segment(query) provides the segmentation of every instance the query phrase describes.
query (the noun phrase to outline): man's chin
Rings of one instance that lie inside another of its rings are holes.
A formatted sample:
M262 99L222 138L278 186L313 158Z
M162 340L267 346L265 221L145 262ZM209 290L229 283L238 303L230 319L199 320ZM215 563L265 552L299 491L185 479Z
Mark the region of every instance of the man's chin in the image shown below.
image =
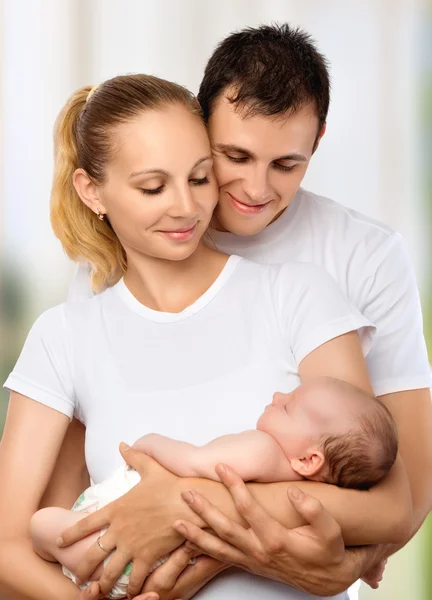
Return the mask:
M235 215L225 215L222 213L216 213L217 219L215 223L216 225L214 228L220 231L228 232L239 236L246 237L256 235L263 231L271 222L273 218L273 214L264 219L262 214L260 219L259 216L245 218Z

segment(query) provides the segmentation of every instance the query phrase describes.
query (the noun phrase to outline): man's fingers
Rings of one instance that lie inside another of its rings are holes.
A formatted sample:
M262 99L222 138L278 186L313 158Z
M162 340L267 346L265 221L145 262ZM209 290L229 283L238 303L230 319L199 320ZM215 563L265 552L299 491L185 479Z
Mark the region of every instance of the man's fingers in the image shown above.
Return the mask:
M150 565L143 561L136 559L132 563L128 563L133 567L130 573L129 581L127 589L128 596L134 598L140 594L142 590L144 582L150 570ZM130 569L129 564L126 567L126 574Z
M154 592L147 592L149 593L144 593L134 597L133 600L159 600L159 598L160 598L158 594Z
M228 542L245 553L253 552L254 546L250 532L240 525L227 517L206 499L205 497L193 490L182 493L182 497L187 501L189 505L209 526L219 538Z
M176 521L173 526L181 535L192 542L202 550L206 554L220 561L232 563L233 564L242 565L246 555L241 551L218 537L202 530L194 524L187 521Z
M267 513L267 512L255 499L244 482L235 471L226 465L217 465L216 470L222 481L229 491L232 497L238 512L253 530L260 540L269 539L273 539L280 533L281 525Z
M99 585L104 597L108 595L130 561L131 556L117 549L112 555L107 563L99 580ZM137 589L139 593L141 588Z
M154 570L145 583L142 591L148 591L152 590L158 592L168 591L172 589L181 573L188 567L190 561L193 556L193 551L183 545L171 554L168 560Z
M109 507L107 506L99 510L80 520L75 524L62 532L61 536L57 541L57 545L60 547L65 547L70 545L89 535L102 529L109 525L110 521L109 512Z
M324 538L330 542L339 539L341 535L341 529L338 523L333 517L323 506L318 500L306 494L302 490L292 485L288 490L288 496L292 504L297 511L317 533L319 537Z

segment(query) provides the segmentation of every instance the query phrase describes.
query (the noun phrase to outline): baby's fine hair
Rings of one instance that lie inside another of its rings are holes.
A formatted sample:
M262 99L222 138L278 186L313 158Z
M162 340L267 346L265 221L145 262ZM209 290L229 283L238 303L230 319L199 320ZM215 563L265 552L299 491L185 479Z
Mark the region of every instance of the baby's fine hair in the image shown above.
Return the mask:
M369 489L383 479L390 470L394 463L398 452L398 440L396 427L390 412L382 402L378 400L365 395L364 410L358 414L358 428L350 430L347 434L327 436L322 440L323 450L327 465L326 482L342 487L363 490Z

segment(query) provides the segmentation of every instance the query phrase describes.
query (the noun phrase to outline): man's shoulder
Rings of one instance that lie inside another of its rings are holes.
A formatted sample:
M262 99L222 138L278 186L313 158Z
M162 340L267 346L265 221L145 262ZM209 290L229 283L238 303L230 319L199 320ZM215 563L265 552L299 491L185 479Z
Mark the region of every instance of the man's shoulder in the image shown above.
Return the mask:
M300 214L319 221L320 229L323 230L323 226L332 227L327 231L334 232L338 230L348 232L355 233L357 238L372 236L385 242L396 234L395 230L386 224L325 196L319 195L310 191L301 188L299 191L300 196L299 207Z

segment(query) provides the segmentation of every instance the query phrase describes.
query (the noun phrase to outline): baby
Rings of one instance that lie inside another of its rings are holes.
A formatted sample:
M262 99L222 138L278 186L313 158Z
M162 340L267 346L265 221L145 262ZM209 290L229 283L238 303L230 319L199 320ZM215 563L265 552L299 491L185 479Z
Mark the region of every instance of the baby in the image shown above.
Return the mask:
M389 412L384 404L346 383L328 378L321 378L302 385L289 394L276 393L260 417L255 430L220 437L200 447L154 434L148 434L138 440L132 447L152 457L169 470L181 477L202 477L219 481L214 465L221 463L229 464L244 481L271 482L308 479L362 490L370 488L384 478L395 461L398 447L396 428ZM126 465L118 470L108 479L87 489L74 504L72 512L59 508L48 508L37 512L30 521L34 550L44 559L62 563L65 574L76 582L73 572L81 557L100 535L94 534L65 549L56 548L56 540L65 528L129 491L140 479L138 473ZM108 598L121 598L125 596L132 565L129 564ZM92 577L97 581L101 571L100 567ZM163 562L166 558L154 565L153 569Z

